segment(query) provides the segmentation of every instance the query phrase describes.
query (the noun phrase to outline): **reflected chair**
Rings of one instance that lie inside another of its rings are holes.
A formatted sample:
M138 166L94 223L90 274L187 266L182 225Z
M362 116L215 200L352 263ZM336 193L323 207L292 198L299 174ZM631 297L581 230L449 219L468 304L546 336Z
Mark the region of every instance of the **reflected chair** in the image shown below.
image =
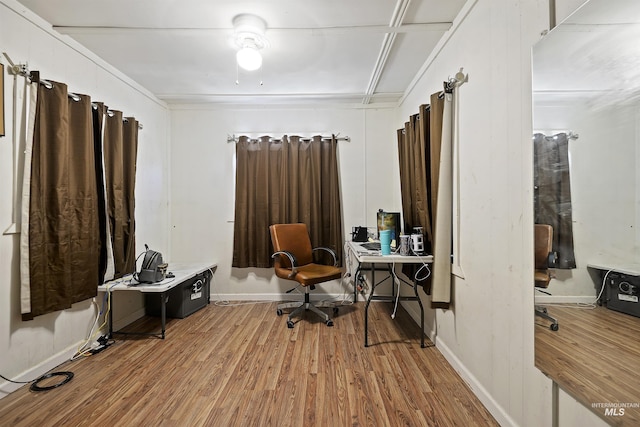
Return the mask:
M542 290L548 287L552 277L549 268L555 265L556 255L552 250L553 238L553 230L552 226L545 224L534 224L534 231L535 264L534 279L534 283L535 289L546 294L551 295L547 292ZM535 315L539 316L551 322L550 329L554 331L559 329L558 320L548 314L546 307L535 305Z
M294 224L275 224L270 226L271 240L275 251L272 255L276 275L281 278L298 282L297 286L287 291L288 294L300 286L304 287L304 302L291 302L279 304L277 308L277 315L281 316L285 308L295 308L289 315L287 321L288 328L294 328L293 318L304 311L311 311L321 317L327 326L333 326L333 322L329 316L317 307L328 307L333 308L333 312L337 314L338 308L333 304L321 304L313 305L310 301L309 291L315 289L315 285L324 282L341 278L342 272L338 266L336 254L333 250L324 247L312 248L307 226L301 222ZM333 265L314 263L313 252L322 250L332 255Z

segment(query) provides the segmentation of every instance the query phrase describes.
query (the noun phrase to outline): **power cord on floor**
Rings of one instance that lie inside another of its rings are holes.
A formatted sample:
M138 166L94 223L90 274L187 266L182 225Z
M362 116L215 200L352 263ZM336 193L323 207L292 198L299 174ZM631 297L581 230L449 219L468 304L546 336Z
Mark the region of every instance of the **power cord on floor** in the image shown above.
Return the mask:
M34 380L26 381L18 381L7 378L1 374L0 377L6 381L17 384L27 384L31 383L30 390L35 392L46 391L54 389L59 387L67 383L73 379L75 373L68 371L60 371L56 372L52 372L41 376ZM58 376L65 377L58 383L53 384L46 386L40 386L39 384L43 381Z
M599 294L596 296L594 301L583 303L585 302L569 303L561 303L547 302L539 305L545 306L549 306L565 308L584 309L590 310L596 308L599 300L601 299L603 293L606 286L606 282L608 275L614 271L609 269L603 277L602 284ZM536 288L537 291L544 292L539 289Z

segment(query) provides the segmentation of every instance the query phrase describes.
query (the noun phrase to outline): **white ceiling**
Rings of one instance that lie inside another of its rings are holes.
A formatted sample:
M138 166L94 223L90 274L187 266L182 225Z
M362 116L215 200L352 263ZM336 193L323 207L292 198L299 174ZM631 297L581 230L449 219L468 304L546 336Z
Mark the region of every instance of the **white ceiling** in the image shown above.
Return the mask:
M566 97L574 100L576 96L586 99L596 99L601 103L606 97L608 105L613 101L637 101L640 96L640 2L636 0L590 0L552 31L533 48L533 87L538 99Z
M318 0L314 1L292 0L108 0L19 0L22 4L53 25L55 30L71 37L167 102L278 103L282 102L381 103L398 101L467 0ZM234 48L229 40L233 33L232 18L241 13L255 14L266 21L270 46L262 50L264 67L256 72L237 71Z

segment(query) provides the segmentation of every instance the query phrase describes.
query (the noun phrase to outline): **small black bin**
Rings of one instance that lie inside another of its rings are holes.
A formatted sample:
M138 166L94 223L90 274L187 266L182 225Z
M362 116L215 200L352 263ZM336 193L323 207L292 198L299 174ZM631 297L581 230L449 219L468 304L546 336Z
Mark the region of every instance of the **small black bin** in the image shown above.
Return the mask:
M168 301L166 303L166 316L170 318L184 318L205 307L210 301L210 284L212 275L210 271L205 271L181 283L167 292ZM145 310L147 315L156 316L161 316L161 295L156 293L147 293L145 296Z

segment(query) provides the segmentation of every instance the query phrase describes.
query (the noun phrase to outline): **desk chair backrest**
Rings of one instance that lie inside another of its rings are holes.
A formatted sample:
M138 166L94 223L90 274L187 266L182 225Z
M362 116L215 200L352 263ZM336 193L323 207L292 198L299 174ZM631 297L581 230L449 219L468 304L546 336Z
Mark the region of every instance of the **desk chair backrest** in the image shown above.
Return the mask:
M536 287L548 287L551 277L549 270L549 262L550 254L552 257L553 234L553 230L552 226L545 224L535 224L534 227L535 269L534 278Z
M313 262L312 247L306 224L302 223L297 223L293 224L275 224L270 226L271 239L275 251L286 251L291 253L296 259L298 266L304 266ZM291 272L291 266L287 257L281 256L275 258L274 266L277 277L287 278Z

